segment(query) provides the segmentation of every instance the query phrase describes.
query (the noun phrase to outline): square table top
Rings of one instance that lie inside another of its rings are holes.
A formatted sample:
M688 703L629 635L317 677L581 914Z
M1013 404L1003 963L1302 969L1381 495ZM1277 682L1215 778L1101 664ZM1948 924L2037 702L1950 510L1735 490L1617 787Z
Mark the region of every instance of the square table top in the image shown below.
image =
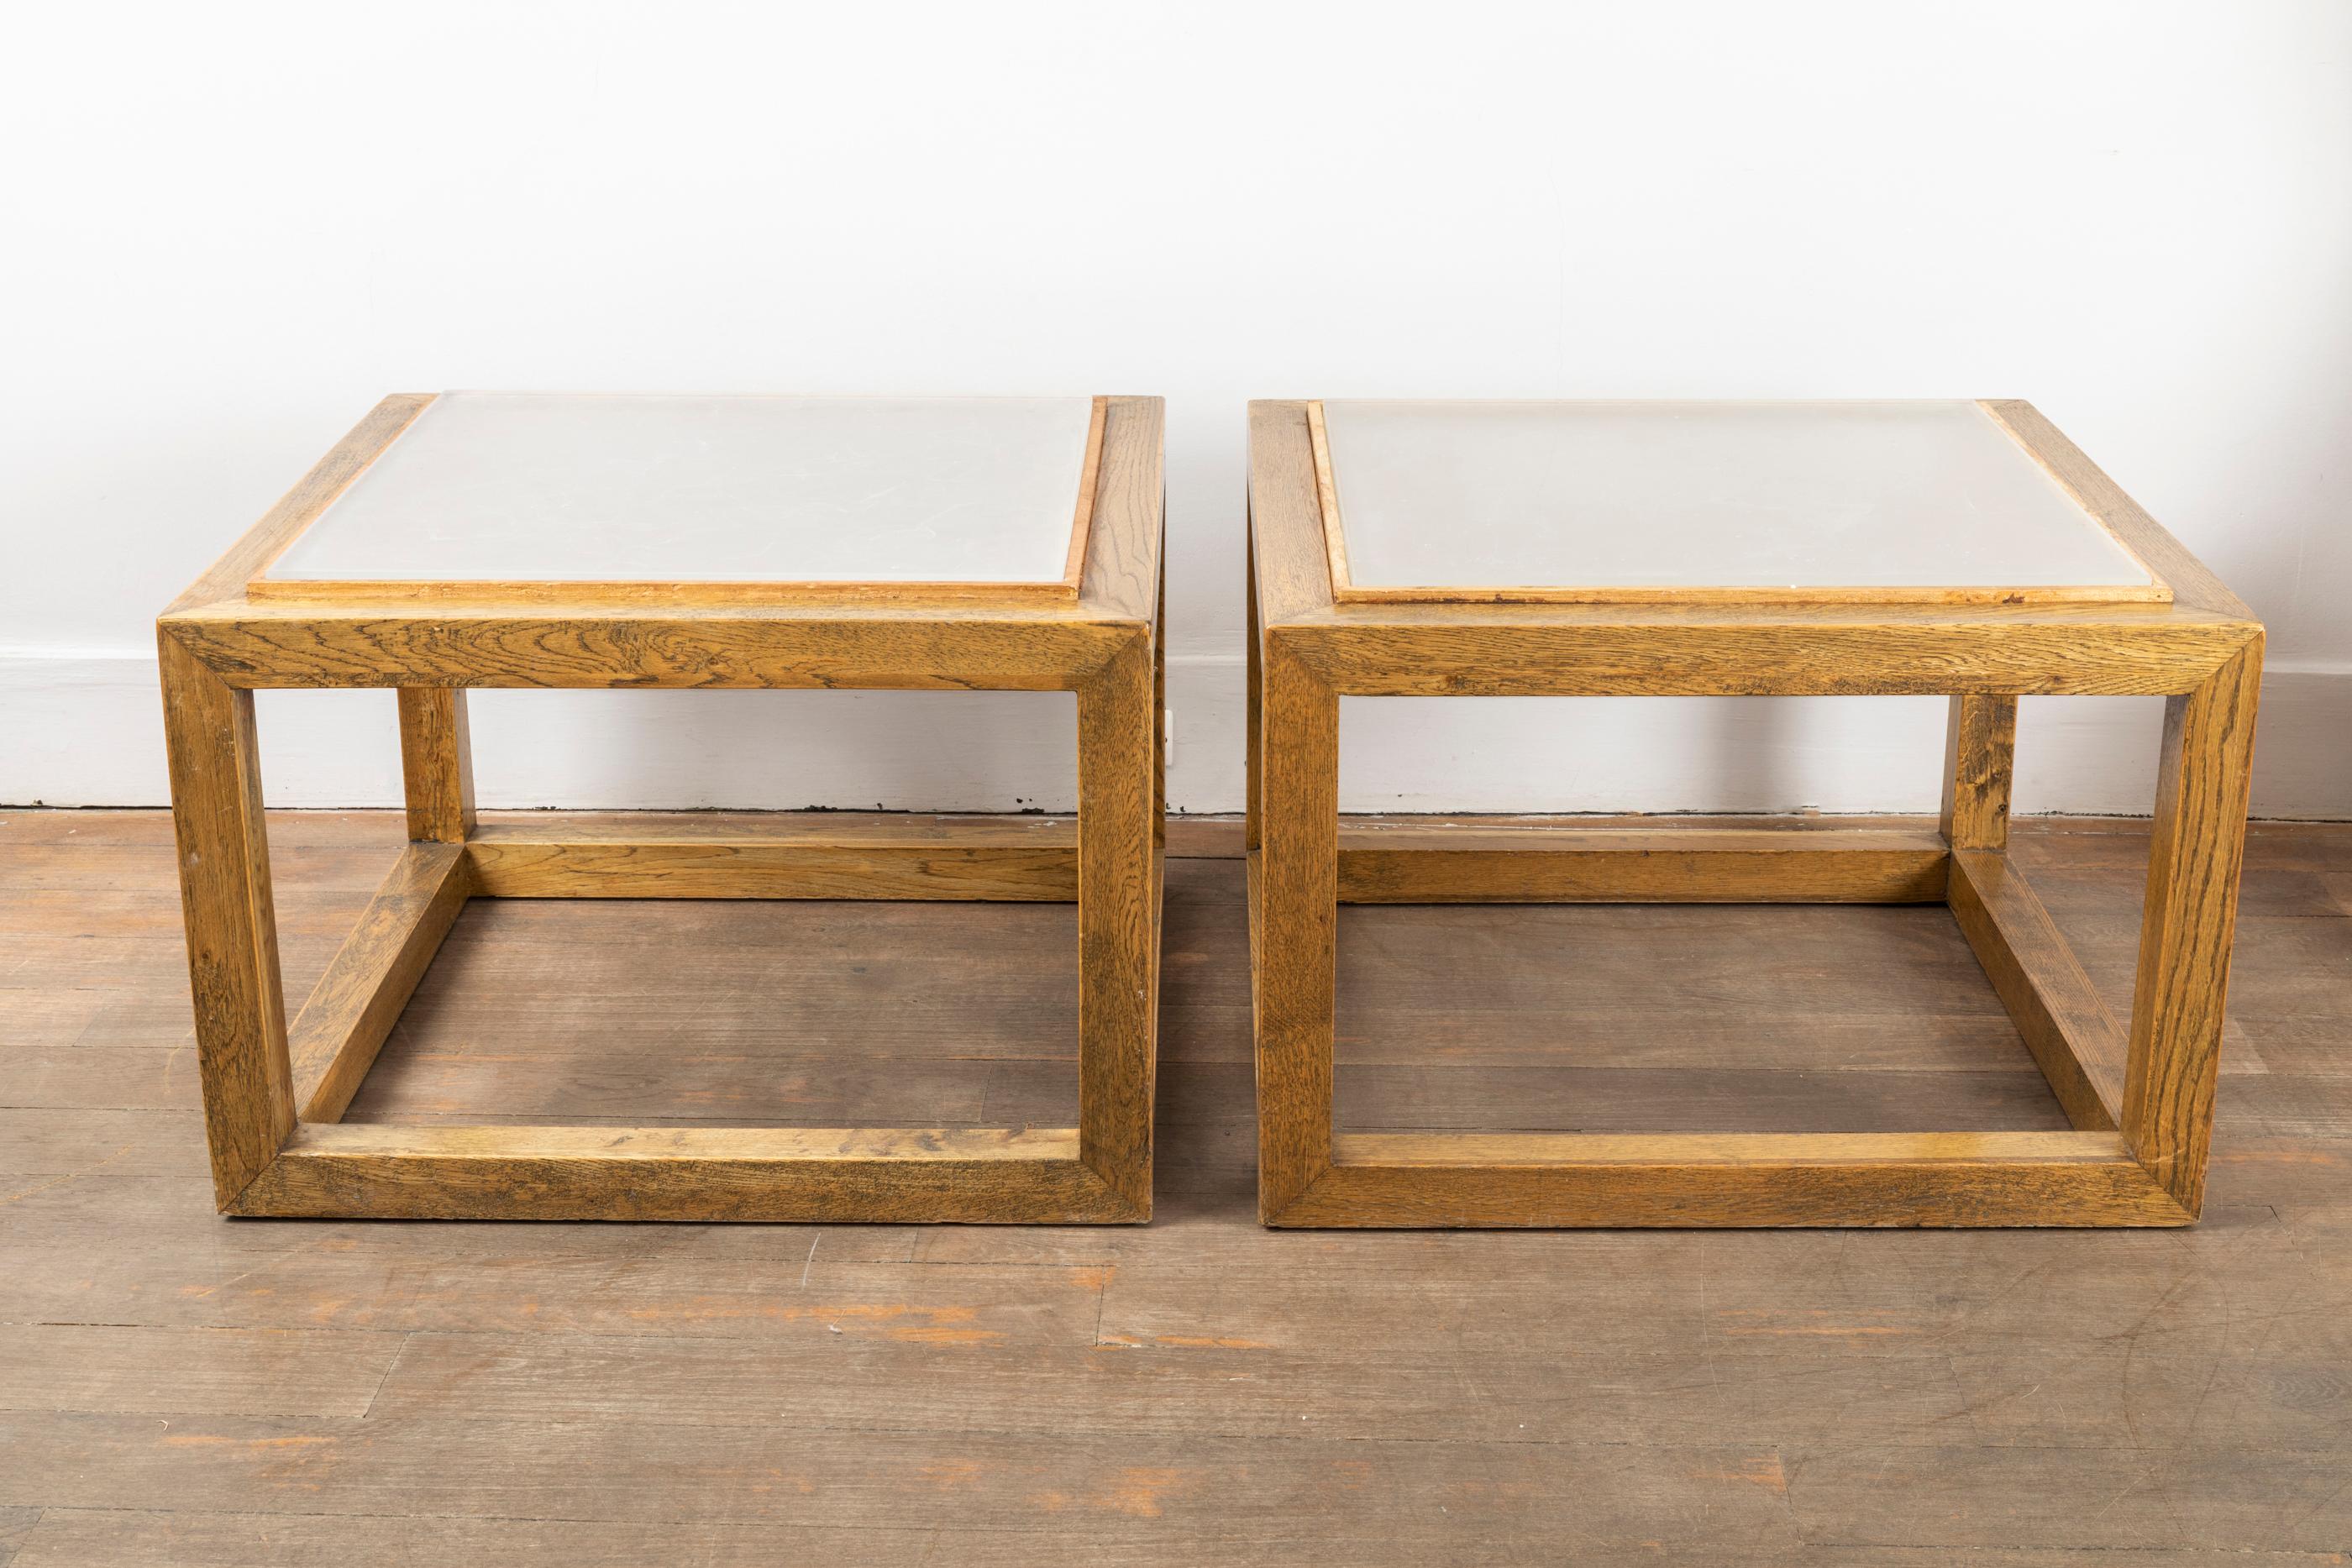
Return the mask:
M1104 400L1083 397L872 397L588 394L458 392L437 396L251 581L253 593L299 596L378 585L425 585L676 584L948 588L1076 595L1102 432Z
M1338 600L1643 601L1706 601L1924 602L2169 601L2172 591L1980 405L1970 402L1455 402L1349 401L1308 404L1327 541Z

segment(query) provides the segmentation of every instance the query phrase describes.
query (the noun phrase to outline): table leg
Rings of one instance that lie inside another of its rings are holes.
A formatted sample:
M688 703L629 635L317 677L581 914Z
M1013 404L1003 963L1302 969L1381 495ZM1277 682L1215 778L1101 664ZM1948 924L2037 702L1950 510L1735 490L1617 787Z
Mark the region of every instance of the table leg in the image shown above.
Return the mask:
M408 834L415 841L462 842L473 834L475 816L466 693L451 687L401 687L398 695Z
M2258 636L2191 693L2168 699L2126 1065L2122 1131L2135 1155L2166 1190L2193 1216L2201 1207L2242 863L2263 645Z
M167 631L158 640L173 812L205 1120L216 1197L225 1207L273 1162L295 1124L290 1071L258 767L253 692L228 685Z
M1264 651L1260 673L1261 846L1258 852L1256 1021L1260 1213L1268 1221L1303 1196L1332 1165L1338 811L1339 700L1329 685L1277 643Z

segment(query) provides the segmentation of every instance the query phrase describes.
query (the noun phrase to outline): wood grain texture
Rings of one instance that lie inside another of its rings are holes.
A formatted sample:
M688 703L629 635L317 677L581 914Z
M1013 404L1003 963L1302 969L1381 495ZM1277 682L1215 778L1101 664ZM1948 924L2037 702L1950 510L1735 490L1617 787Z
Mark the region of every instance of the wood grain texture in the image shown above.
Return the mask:
M1331 609L1331 583L1325 552L1305 403L1255 401L1250 406L1248 505L1253 548L1254 591L1261 622L1260 636L1272 626L1318 615Z
M1159 830L1152 817L1159 799L1157 669L1153 638L1139 633L1128 653L1079 691L1079 794L1077 904L1080 931L1079 1108L1082 1160L1142 1218L1150 1218L1157 1009L1156 956L1160 937Z
M1096 616L1126 622L1156 624L1162 573L1165 498L1164 402L1157 397L1121 396L1108 399L1087 565L1081 593L1081 609ZM1116 642L1105 644L1105 657L1117 655Z
M159 634L159 654L187 955L215 1191L225 1207L267 1167L293 1125L294 1110L252 695L227 686L168 633Z
M2175 590L2175 603L2247 623L2254 620L2252 611L2201 562L2141 507L2030 402L2020 400L1985 400L1979 405L2045 467L2137 559Z
M960 615L952 610L766 607L723 611L633 612L589 606L551 606L541 612L467 606L296 608L256 605L240 600L165 617L165 628L232 685L303 688L401 685L541 688L1066 690L1115 655L1123 629L1092 618L1086 610Z
M305 1123L333 1123L342 1115L469 894L470 881L463 847L437 842L411 844L400 857L300 1011L288 1035L296 1114Z
M1735 830L1689 824L1634 830L1357 824L1343 819L1339 830L1338 900L1343 904L1494 903L1931 903L1945 896L1947 849L1939 835L1914 831L1864 830L1799 832L1784 829Z
M1344 695L1948 695L1956 691L2083 695L2170 695L2192 688L2245 644L2246 623L2168 607L2023 610L1723 609L1621 606L1352 606L1269 631L1292 636L1298 656Z
M350 1216L414 1218L1024 1223L1129 1221L1139 1216L1079 1159L1076 1130L992 1131L898 1129L331 1126L300 1127L268 1170L242 1194L233 1212L252 1217Z
M2006 846L2013 768L2017 704L2012 696L1954 696L1949 702L1940 831L1944 839L1955 849L1999 851Z
M177 786L210 877L236 880L247 906L192 880L188 908L208 1095L222 1102L215 1140L224 1207L265 1168L274 1174L238 1213L895 1219L1143 1220L1150 1213L1159 916L1164 867L1163 413L1157 398L1097 399L1063 580L1050 585L849 585L281 584L257 594L254 577L430 400L390 400L161 620ZM251 687L398 687L411 839L422 848L405 859L327 976L301 1030L304 1105L320 1121L342 1112L467 894L565 897L1072 900L1080 905L1079 1123L1066 1149L1015 1141L1013 1163L960 1133L857 1134L827 1149L786 1140L693 1143L667 1163L640 1157L672 1129L583 1131L578 1150L526 1129L480 1131L457 1143L298 1141L271 1160L291 1123L291 1090L262 844L219 856L223 833L259 813L252 761ZM1080 805L1077 824L1042 821L963 838L937 822L744 834L701 821L645 828L634 838L541 823L480 833L473 819L463 687L1073 690L1080 698ZM262 976L225 991L211 971L214 946ZM243 771L241 803L222 807L218 779Z
M2158 1181L2192 1216L2201 1206L2236 919L2262 659L2259 636L2193 694L2168 701L2130 1031L2121 1123L2125 1138Z
M404 782L409 835L414 841L462 842L474 831L475 810L469 732L465 692L449 687L403 687L397 690Z
M1932 1134L1706 1135L1354 1134L1338 1139L1333 1168L1273 1221L1276 1225L1740 1227L2179 1226L2194 1218L2160 1189L2112 1134Z
M2073 1125L2084 1131L2112 1131L2119 1125L2126 1054L2126 1036L2024 876L2002 853L1964 849L1954 852L1949 900L1953 915Z
M1402 594L1414 602L1349 602L1334 481L1311 405L1254 403L1249 496L1252 544L1252 908L1261 1113L1261 1218L1277 1224L1939 1223L2183 1224L2196 1217L2235 885L2262 628L2194 560L2024 404L1984 405L2136 558L2180 591L2167 602L1911 602L1874 592L1850 602L1753 603L1744 592L1677 591L1651 602L1462 602L1459 595ZM1948 900L2076 1126L2124 1141L2157 1180L2143 1182L2110 1156L2046 1169L2032 1161L1841 1168L1780 1175L1824 1198L1775 1219L1772 1180L1715 1167L1686 1176L1664 1147L1595 1187L1592 1172L1483 1172L1471 1145L1428 1160L1328 1172L1333 1034L1328 945L1298 935L1336 900L1401 903L1744 897ZM1622 841L1559 829L1548 852L1534 832L1458 824L1346 834L1326 774L1340 695L1943 695L1953 698L1940 831L1876 862L1820 833L1753 843L1719 826L1712 856L1678 856L1660 829ZM2006 839L2017 698L2024 695L2139 695L2169 699L2164 780L2126 1085L2117 1103L2114 1022L2039 904L1999 856ZM1973 880L1954 874L1944 848L1976 857ZM1277 713L1283 689L1316 695ZM1886 1199L1877 1219L1865 1200L1874 1182Z
M2181 592L2173 604L1822 604L1334 603L1306 404L1271 402L1252 404L1250 502L1263 634L1289 631L1298 655L1343 695L2178 695L2193 689L2258 630L2244 608L2113 487L2077 474L2074 482L2088 510ZM1986 406L2048 462L2048 442L2016 404Z
M1337 818L1339 709L1337 695L1271 639L1264 656L1261 695L1263 792L1253 925L1261 1215L1269 1218L1290 1208L1328 1169L1331 1157L1337 919Z
M751 828L709 824L698 816L634 818L615 826L583 827L563 819L481 826L465 847L478 894L499 897L1076 900L1078 896L1078 827L1068 818L950 819L830 812Z

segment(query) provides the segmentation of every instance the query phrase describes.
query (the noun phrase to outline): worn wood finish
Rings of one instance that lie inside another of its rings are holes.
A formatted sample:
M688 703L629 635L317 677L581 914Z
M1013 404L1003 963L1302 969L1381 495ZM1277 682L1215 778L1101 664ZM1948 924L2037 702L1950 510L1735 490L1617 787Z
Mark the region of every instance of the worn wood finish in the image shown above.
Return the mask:
M1077 898L1080 936L1080 1158L1132 1207L1131 1218L1150 1217L1155 1052L1158 851L1156 843L1158 717L1155 656L1147 637L1138 636L1131 653L1079 692L1079 797Z
M469 884L466 851L458 844L414 843L404 851L312 992L288 1034L294 1101L300 1121L331 1124L341 1117L468 895Z
M228 687L166 635L159 638L159 653L190 978L215 1195L225 1207L266 1168L292 1127L294 1110L252 695Z
M1958 923L2074 1126L2091 1132L2117 1128L2126 1068L2126 1035L2023 875L2000 852L1962 849L1954 852L1948 904Z
M1273 625L1319 617L1332 609L1330 573L1322 545L1319 508L1304 403L1257 402L1250 404L1247 503L1250 519L1254 592L1262 640Z
M1274 1221L1278 1225L1684 1227L1688 1226L1797 1227L2178 1226L2194 1219L2156 1186L2113 1134L1995 1133L1838 1134L1347 1134L1337 1140L1334 1168Z
M465 847L478 894L502 897L852 898L1069 901L1078 898L1078 831L1068 818L937 819L831 812L755 831L707 825L694 817L641 817L621 826L586 827L564 821L494 824L479 828Z
M1271 627L1267 635L1290 639L1298 656L1345 695L1948 695L1956 688L2046 695L2175 695L2192 688L2245 643L2247 623L2168 607L2068 607L1938 611L1923 608L1736 611L1654 607L1383 605L1375 609L1342 606L1327 618Z
M2006 845L2013 766L2017 705L2014 697L1956 696L1950 700L1947 739L1944 795L1940 823L1941 835L1955 849L1999 851Z
M1313 404L1253 404L1251 462L1251 904L1259 1074L1261 1218L1276 1225L1946 1224L2178 1225L2194 1220L2200 1201L2243 821L2262 629L2232 596L2026 404L1987 403L1986 410L2170 590L2172 601L1930 603L1811 593L1805 603L1735 602L1747 593L1676 592L1668 602L1499 602L1480 591L1370 603L1349 593L1330 461ZM1827 1143L1698 1158L1667 1134L1632 1147L1547 1144L1331 1142L1332 971L1324 921L1335 903L1928 901L1946 899L2065 1112L2086 1143L2064 1158L1896 1155ZM1763 695L1913 694L1952 696L1938 832L1758 832L1716 826L1615 830L1465 823L1348 828L1336 820L1336 707L1339 695ZM2165 695L2168 717L2136 1001L2126 1038L2005 851L2018 698L2023 695Z
M470 743L465 692L448 687L402 687L397 694L409 837L414 841L463 843L475 829L475 811Z
M185 836L187 930L220 1206L244 1215L1139 1222L1150 1217L1160 919L1164 868L1161 406L1156 398L1097 399L1063 581L1048 585L882 585L429 584L257 585L256 577L432 400L389 398L159 621L176 800ZM863 1131L834 1137L760 1128L668 1142L678 1130L487 1128L360 1131L336 1127L457 910L470 894L548 898L1076 900L1081 931L1077 1126L1060 1134ZM749 831L706 821L476 824L464 687L725 687L1069 690L1079 697L1078 820L988 822L848 817ZM298 1024L289 1060L253 759L252 687L397 687L411 847L330 967Z
M1067 690L1115 654L1124 636L1118 624L1077 610L960 614L946 609L753 607L730 614L619 610L586 604L527 611L470 606L301 609L236 601L165 617L165 629L232 685L318 689L392 685L567 689L605 688L1020 690Z
M1144 1218L1079 1158L1076 1130L667 1128L332 1125L299 1128L265 1175L242 1195L233 1213L274 1217L351 1215L413 1218L1024 1223L1124 1222Z
M1117 397L1108 400L1105 432L1081 603L1095 618L1109 620L1113 626L1157 622L1155 607L1160 591L1165 493L1164 406L1158 398ZM1118 654L1120 645L1116 636L1097 640L1097 665Z
M1735 830L1681 824L1638 830L1575 828L1502 829L1466 825L1401 827L1342 823L1339 832L1337 900L1342 904L1420 903L1820 902L1932 903L1945 897L1947 848L1934 832L1870 830L1795 832L1786 829Z
M1254 929L1261 1216L1270 1220L1298 1201L1329 1166L1331 1157L1337 903L1337 811L1339 717L1337 695L1277 646L1266 653L1261 700L1264 792L1253 904L1257 917Z
M163 626L233 686L634 687L1073 690L1119 653L1135 624L1153 624L1164 487L1160 399L1106 398L1083 570L1075 603L1025 594L936 596L880 591L741 603L734 593L566 598L559 586L541 585L516 601L421 601L411 596L318 603L249 596L245 585L258 563L273 556L431 401L430 397L388 399L163 617Z
M2121 1118L2125 1136L2160 1184L2193 1214L2201 1205L2236 918L2262 657L2260 635L2194 693L2168 702Z

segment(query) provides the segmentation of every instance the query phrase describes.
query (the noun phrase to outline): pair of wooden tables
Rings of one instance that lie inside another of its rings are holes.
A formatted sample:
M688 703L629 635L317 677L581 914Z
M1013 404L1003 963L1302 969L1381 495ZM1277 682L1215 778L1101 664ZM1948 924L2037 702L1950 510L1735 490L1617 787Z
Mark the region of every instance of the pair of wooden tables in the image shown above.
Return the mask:
M2263 632L2243 605L2025 403L1673 404L1261 402L1251 409L1248 853L1263 1219L1281 1226L2181 1225L2202 1199ZM159 637L208 1138L222 1210L254 1216L1112 1222L1149 1218L1163 810L1161 405L1155 399L637 398L468 393L388 398L159 622ZM1345 902L1948 902L2075 1128L2071 1132L1832 1134L1334 1134L1332 1104L1336 908ZM1061 899L1079 906L1079 1125L999 1131L372 1125L338 1120L457 912L469 896ZM473 821L463 691L474 687L795 687L1075 691L1080 728L1076 826L787 825L753 836L661 822L621 837ZM1941 831L1348 825L1337 810L1341 695L1725 695L1943 694L1952 699ZM2129 693L2168 698L2140 965L2129 1027L2111 1016L2004 849L2017 697ZM292 1024L278 983L251 692L283 685L397 687L411 843Z

